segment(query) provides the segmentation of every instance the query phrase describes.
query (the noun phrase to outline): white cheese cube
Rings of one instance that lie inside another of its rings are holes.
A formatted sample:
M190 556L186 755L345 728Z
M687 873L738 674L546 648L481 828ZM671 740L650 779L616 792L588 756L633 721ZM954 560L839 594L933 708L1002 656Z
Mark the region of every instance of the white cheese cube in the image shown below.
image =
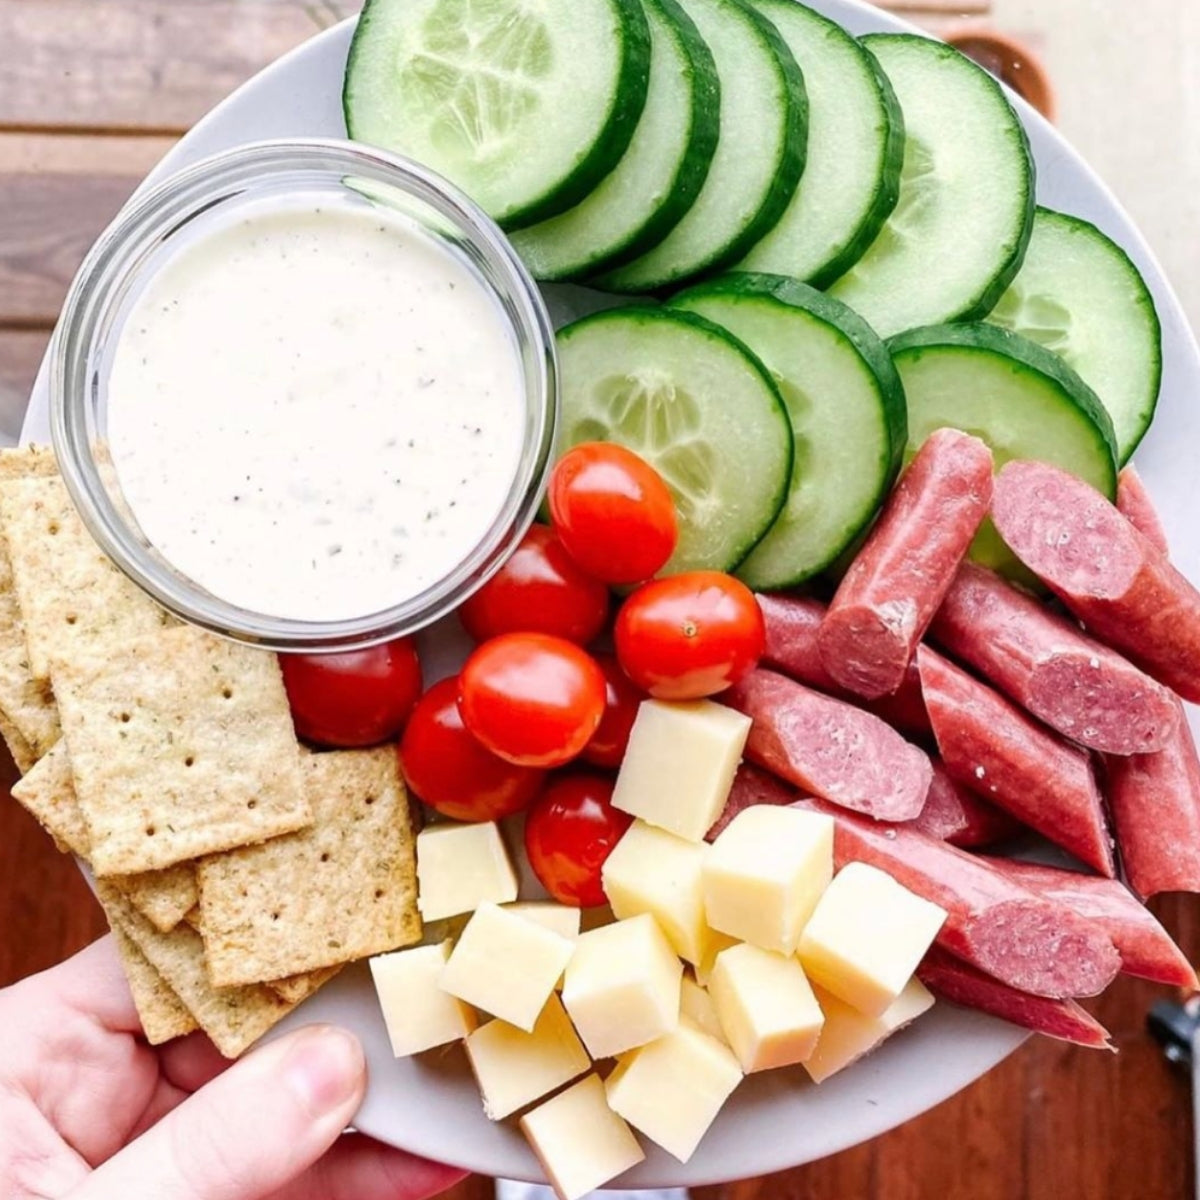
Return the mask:
M706 844L688 841L639 820L631 825L606 860L602 872L603 887L616 916L622 919L646 913L654 917L679 956L692 963L701 961L712 937L705 921L702 888L702 869L710 849Z
M685 972L681 981L680 1010L680 1021L689 1021L706 1034L723 1042L727 1042L713 1002L707 990L698 983L692 976Z
M742 810L716 839L703 865L704 917L711 928L763 948L787 955L794 954L803 928L833 876L833 818L784 807L761 805Z
M788 957L742 943L719 954L708 988L727 1039L746 1074L802 1062L812 1053L822 1027L823 1015L803 970L794 957Z
M465 1038L477 1025L476 1015L470 1007L440 989L439 980L449 955L451 944L446 942L440 945L423 946L374 957L369 964L393 1051L395 1057L403 1057Z
M649 700L640 705L613 794L613 806L690 841L701 842L724 809L751 725L750 718L729 708L706 700L681 703Z
M548 901L524 901L504 905L505 910L521 916L572 940L579 936L581 925L581 912L580 908Z
M578 1200L643 1161L644 1154L625 1121L609 1108L602 1081L593 1073L522 1117L519 1124L560 1200Z
M581 934L567 968L561 998L592 1058L611 1057L642 1045L674 1029L678 1023L682 966L662 931L650 915L642 915Z
M815 1082L820 1083L873 1050L889 1036L914 1020L934 1005L934 998L918 979L913 978L893 1003L881 1016L875 1017L865 1015L818 986L813 988L825 1017L825 1021L815 1049L803 1066Z
M591 1062L558 998L552 996L545 1006L532 1031L527 1033L501 1020L493 1020L479 1028L466 1039L465 1049L481 1092L486 1115L493 1120L501 1119L541 1098L589 1070Z
M423 920L431 921L473 911L486 901L498 904L515 900L518 893L518 881L514 866L495 823L473 824L436 824L423 829L416 839L418 886L418 906Z
M729 948L740 944L739 940L722 933L710 930L709 937L704 952L700 961L693 965L697 981L702 987L708 987L713 969L720 953Z
M858 1010L872 1016L881 1016L902 992L948 915L944 910L909 891L884 872L867 864L850 863L837 874L803 931L799 947L800 961L813 981Z
M634 1127L680 1161L687 1163L722 1107L742 1078L742 1069L728 1046L688 1023L681 1023L676 1030L624 1057L605 1083L609 1106Z
M532 1031L573 951L572 941L529 920L492 904L481 904L465 928L440 977L441 989L527 1032Z

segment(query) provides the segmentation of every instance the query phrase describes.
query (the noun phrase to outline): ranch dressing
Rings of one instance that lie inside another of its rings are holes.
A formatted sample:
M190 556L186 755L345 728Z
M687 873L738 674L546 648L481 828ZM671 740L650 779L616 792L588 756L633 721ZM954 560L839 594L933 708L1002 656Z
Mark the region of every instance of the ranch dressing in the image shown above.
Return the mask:
M451 572L482 540L507 498L518 468L525 424L525 393L516 343L497 302L469 267L416 225L378 208L299 206L263 209L197 238L168 261L132 305L119 336L107 389L110 451L125 498L147 538L175 567L217 596L257 612L288 619L331 620L365 616L409 599Z

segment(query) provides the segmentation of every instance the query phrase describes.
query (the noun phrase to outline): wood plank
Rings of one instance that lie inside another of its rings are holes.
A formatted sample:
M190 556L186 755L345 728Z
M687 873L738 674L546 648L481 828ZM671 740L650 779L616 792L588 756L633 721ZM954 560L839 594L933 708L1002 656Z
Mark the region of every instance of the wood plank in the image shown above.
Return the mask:
M358 8L356 0L3 0L0 17L0 127L33 128L182 131L264 65Z
M50 336L49 330L20 331L0 330L0 445L14 444L18 439L31 388Z

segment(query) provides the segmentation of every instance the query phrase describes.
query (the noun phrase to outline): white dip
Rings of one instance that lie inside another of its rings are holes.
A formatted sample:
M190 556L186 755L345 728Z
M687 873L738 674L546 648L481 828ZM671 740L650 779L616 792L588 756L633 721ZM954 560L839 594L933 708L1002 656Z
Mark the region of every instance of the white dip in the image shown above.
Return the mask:
M498 303L470 268L418 227L377 209L334 206L270 209L205 234L173 256L134 303L121 331L108 384L108 435L122 491L146 536L174 566L223 600L278 618L327 620L364 616L402 602L444 577L478 544L502 507L517 471L524 431L524 390L517 348Z

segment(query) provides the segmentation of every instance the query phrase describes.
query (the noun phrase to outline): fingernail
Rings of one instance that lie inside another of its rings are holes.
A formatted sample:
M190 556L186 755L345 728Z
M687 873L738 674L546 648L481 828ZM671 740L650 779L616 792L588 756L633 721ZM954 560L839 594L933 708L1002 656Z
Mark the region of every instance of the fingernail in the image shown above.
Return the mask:
M342 1029L331 1026L313 1026L296 1033L282 1066L284 1081L313 1117L321 1116L344 1104L361 1089L365 1065L364 1054L359 1040Z

